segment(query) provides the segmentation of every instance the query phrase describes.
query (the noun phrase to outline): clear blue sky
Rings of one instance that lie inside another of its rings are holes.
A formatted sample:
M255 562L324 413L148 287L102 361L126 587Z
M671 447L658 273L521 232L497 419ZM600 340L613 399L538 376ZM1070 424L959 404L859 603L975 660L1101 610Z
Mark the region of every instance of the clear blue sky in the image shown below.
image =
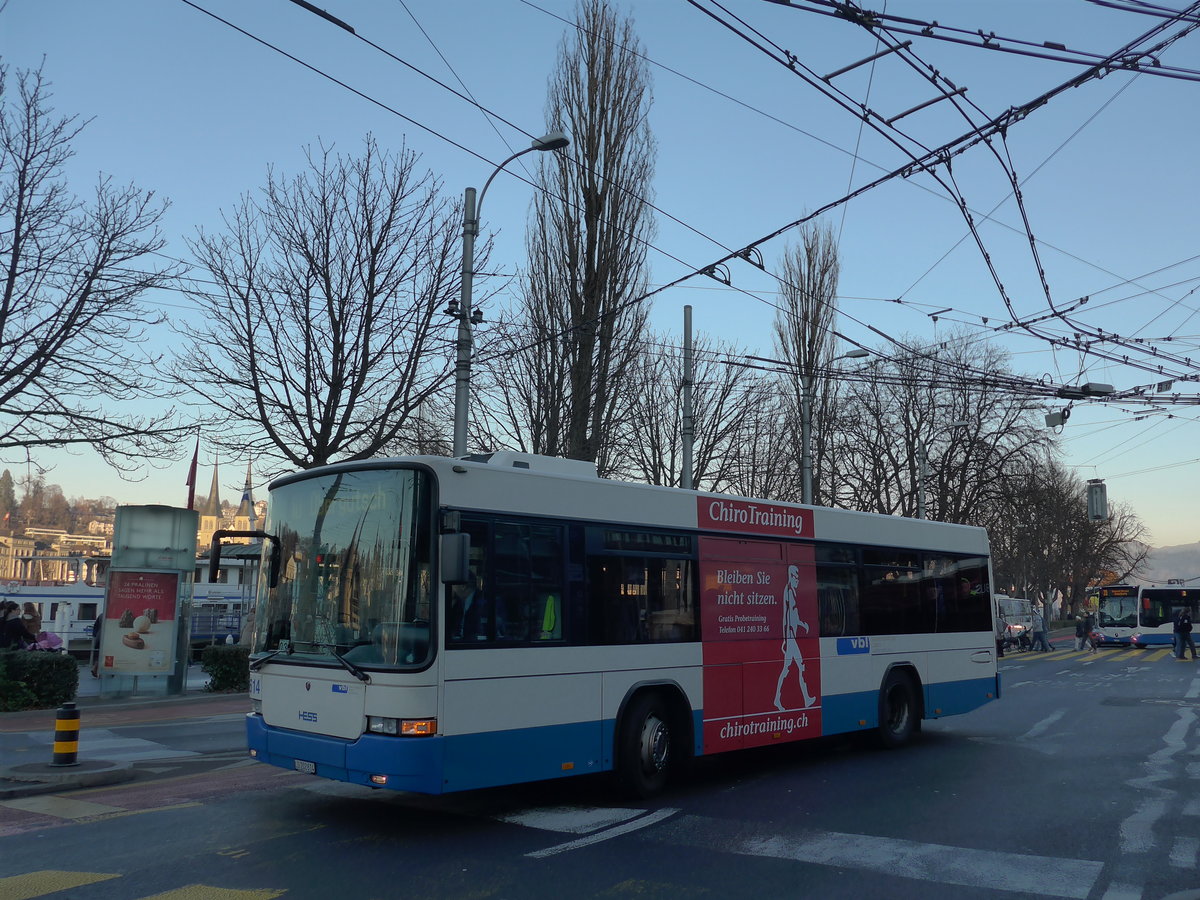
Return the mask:
M406 143L455 195L468 185L480 187L496 163L556 123L544 122L545 85L574 4L547 0L458 3L445 0L327 0L318 4L355 27L358 38L286 0L198 0L196 4L361 92L366 99L179 0L12 0L0 17L0 56L12 67L45 66L59 112L95 118L78 142L70 173L77 192L85 192L99 171L156 191L173 202L164 225L171 255L187 258L183 236L220 226L220 214L262 183L267 166L296 172L305 145L321 140L353 153L369 131L388 147ZM1117 72L1061 94L1009 129L1007 143L995 145L1018 173L1053 301L1061 308L1086 295L1079 321L1200 362L1196 211L1200 170L1196 165L1198 82ZM651 260L653 284L671 282L902 165L905 157L814 88L683 0L633 0L618 5L632 13L650 60L655 92L651 118L659 150L655 203L662 212ZM867 325L898 339L928 340L959 326L1008 348L1017 371L1057 383L1104 382L1123 390L1159 380L1154 373L1059 348L1002 325L1010 316L955 205L933 181L918 175L868 191L827 216L840 236L842 333L872 348L884 343ZM1197 407L1077 404L1062 434L1068 462L1085 478L1106 478L1110 500L1132 503L1158 547L1200 540ZM1077 0L1008 0L1002 3L893 2L887 12L1035 44L1050 41L1103 56L1154 26L1158 20ZM1048 308L1001 166L985 147L956 156L952 171L1019 318L1035 316ZM684 304L693 305L695 329L741 343L749 353L770 355L774 284L748 264L730 265L734 291L701 276L657 296L654 325L679 335ZM916 37L912 48L989 117L1027 101L1078 74L1080 67ZM725 7L820 76L877 52L874 38L851 23L756 0L731 0ZM187 458L127 484L89 457L44 456L68 496L110 495L125 503L183 503ZM930 85L893 57L833 80L851 100L889 118L932 97ZM492 269L511 273L521 260L530 186L505 173L489 189L483 219L497 240ZM968 130L945 102L897 121L920 144L935 147ZM1163 65L1200 70L1200 34L1182 39L1160 55ZM222 466L223 496L237 499L247 461L226 459ZM164 293L151 299L174 318L199 314L181 294ZM452 86L521 129L496 121L424 75ZM761 246L768 266L784 251L786 234ZM208 488L211 459L202 448L200 490ZM1177 381L1173 390L1195 398L1197 383ZM359 38L364 38L411 64L398 63ZM21 475L24 458L4 462Z

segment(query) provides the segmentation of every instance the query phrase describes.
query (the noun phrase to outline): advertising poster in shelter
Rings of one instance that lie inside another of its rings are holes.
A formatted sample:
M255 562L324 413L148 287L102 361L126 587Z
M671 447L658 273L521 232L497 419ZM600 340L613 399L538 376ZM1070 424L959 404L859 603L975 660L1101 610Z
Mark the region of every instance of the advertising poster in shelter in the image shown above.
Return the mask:
M123 571L110 571L106 599L105 615L101 630L100 669L103 673L127 675L164 674L172 671L177 624L177 608L180 577L178 573Z
M706 751L751 747L818 736L821 732L821 674L816 581L812 545L772 540L729 538L702 538L700 542L701 599L704 670L704 744ZM769 517L760 519L766 532L811 536L811 518L806 530L803 519L811 510L772 509ZM724 517L731 531L746 530L758 509L743 517L731 508L741 501L722 500L723 513L707 517L706 527L719 527Z

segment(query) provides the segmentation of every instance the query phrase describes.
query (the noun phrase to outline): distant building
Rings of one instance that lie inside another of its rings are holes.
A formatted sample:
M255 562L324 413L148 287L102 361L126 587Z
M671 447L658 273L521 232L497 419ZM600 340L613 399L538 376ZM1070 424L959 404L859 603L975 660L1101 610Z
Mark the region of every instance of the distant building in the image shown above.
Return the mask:
M252 494L251 464L247 464L246 476L241 501L231 515L225 515L225 505L220 501L218 465L215 461L210 492L199 509L199 524L197 536L197 549L199 554L207 554L210 548L213 535L218 530L248 531L257 529L262 518ZM253 539L246 537L232 537L223 540L229 543L248 544Z
M114 532L115 516L111 515L102 515L94 518L88 523L87 528L89 534L113 536Z

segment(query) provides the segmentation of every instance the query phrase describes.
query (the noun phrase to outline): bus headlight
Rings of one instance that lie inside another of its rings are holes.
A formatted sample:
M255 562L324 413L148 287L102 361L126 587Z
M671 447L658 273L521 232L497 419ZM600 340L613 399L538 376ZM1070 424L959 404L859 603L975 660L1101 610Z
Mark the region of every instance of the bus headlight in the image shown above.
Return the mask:
M375 716L368 716L367 730L373 733L397 736L399 733L399 720L395 718Z

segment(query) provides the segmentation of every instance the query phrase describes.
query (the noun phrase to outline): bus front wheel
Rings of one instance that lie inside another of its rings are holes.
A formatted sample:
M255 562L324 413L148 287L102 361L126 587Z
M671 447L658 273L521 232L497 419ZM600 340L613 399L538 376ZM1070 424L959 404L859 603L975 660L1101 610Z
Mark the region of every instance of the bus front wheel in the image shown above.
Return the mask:
M905 672L893 671L886 676L879 695L879 723L877 732L879 741L884 748L893 749L908 743L919 726L919 709L912 679Z
M617 776L625 790L637 798L647 798L661 791L665 785L672 760L673 738L668 707L661 695L652 691L636 695L623 718L617 749Z

